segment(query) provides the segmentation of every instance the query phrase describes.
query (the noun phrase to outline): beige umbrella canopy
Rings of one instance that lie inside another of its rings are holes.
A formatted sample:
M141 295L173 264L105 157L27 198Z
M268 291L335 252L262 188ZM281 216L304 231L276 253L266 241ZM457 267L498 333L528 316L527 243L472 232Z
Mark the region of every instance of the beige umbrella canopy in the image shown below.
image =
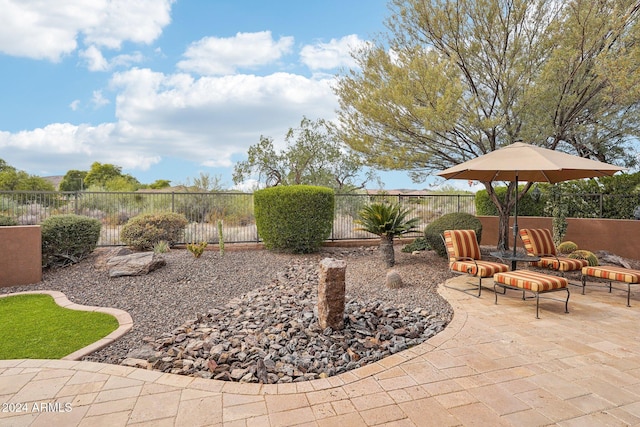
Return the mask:
M625 168L568 154L520 142L516 142L510 145L447 169L438 173L438 175L448 179L456 179L475 180L483 182L503 181L549 182L554 183L576 179L609 176Z
M512 144L439 172L438 175L448 179L455 179L476 180L481 182L504 181L515 181L516 195L519 181L556 183L576 179L599 177L612 175L624 168L520 142ZM517 196L514 211L514 258L515 256L518 231L517 216Z

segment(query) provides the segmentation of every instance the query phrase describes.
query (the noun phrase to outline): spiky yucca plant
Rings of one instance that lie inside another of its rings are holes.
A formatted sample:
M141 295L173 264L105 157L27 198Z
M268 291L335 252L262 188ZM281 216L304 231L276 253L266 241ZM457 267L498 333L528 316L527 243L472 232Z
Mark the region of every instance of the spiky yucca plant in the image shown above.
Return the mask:
M380 236L380 244L379 248L383 259L387 267L392 267L395 263L395 258L393 246L394 237L402 235L417 230L418 218L407 219L407 216L411 213L411 209L403 209L399 204L381 203L374 203L363 208L359 213L359 218L354 221L361 226L355 229L368 232Z

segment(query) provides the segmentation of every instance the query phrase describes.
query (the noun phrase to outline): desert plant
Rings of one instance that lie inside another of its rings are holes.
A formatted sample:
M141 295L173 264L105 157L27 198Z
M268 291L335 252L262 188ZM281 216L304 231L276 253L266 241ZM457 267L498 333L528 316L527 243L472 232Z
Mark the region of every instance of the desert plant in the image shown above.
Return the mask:
M62 266L79 262L94 250L100 237L101 224L99 220L82 216L70 214L60 215L52 216L44 220L41 225L43 266L47 267L52 266Z
M223 221L219 219L217 223L218 231L219 251L221 256L224 256L224 246L223 225Z
M189 252L191 252L195 258L200 258L204 251L207 246L207 242L202 241L204 242L194 243L189 243L186 245Z
M482 228L482 224L479 219L472 215L467 213L452 213L444 215L432 222L425 228L424 235L425 239L430 247L440 256L444 257L448 254L441 236L445 230L462 229L470 229L475 231L478 241L481 242Z
M412 242L406 245L402 248L402 252L408 253L412 253L416 251L423 251L431 249L429 245L424 237L418 237Z
M17 221L13 218L5 215L0 215L0 226L14 226L18 225Z
M578 250L578 245L573 242L569 241L565 241L557 245L557 251L561 253L562 254L569 254L577 250Z
M272 187L256 191L254 195L254 209L258 233L263 240L266 248L300 253L316 252L324 241L328 238L332 230L335 202L335 195L332 189L324 187L301 185Z
M553 209L552 227L552 231L554 243L557 247L561 243L567 231L568 223L566 218L568 210L567 206L563 204L557 204Z
M568 255L569 258L587 260L589 264L589 266L596 266L599 264L597 256L593 253L587 250L576 250Z
M168 213L142 214L132 218L123 226L120 237L123 242L137 250L150 250L158 242L163 240L168 242L170 247L181 241L183 237L184 231L187 225L187 221L184 215L167 212Z
M415 218L407 219L412 210L403 208L398 204L382 203L375 203L363 208L359 213L359 217L355 222L361 226L355 230L365 231L380 236L380 242L379 247L383 260L387 267L392 267L395 263L395 257L393 245L394 237L402 235L416 230L419 219Z
M156 253L163 254L161 253L166 253L170 251L170 246L168 242L164 240L163 240L156 242L153 246L153 252Z

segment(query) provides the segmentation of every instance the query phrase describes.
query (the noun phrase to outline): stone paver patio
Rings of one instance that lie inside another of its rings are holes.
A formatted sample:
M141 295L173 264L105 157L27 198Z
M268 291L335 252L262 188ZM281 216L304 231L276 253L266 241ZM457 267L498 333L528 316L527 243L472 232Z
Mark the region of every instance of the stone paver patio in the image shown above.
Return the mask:
M506 426L560 425L565 426L613 426L640 425L640 296L632 295L630 308L626 307L626 294L618 289L609 294L605 288L587 287L587 295L581 295L579 287L570 287L569 314L565 314L563 302L540 299L540 320L535 320L535 301L523 301L519 292L510 291L494 305L494 293L486 292L479 298L441 287L442 294L455 308L455 318L444 331L423 344L362 368L332 378L282 385L240 384L192 378L114 365L62 360L0 360L0 426L280 426L453 426L457 425ZM464 286L468 278L461 276L449 281L450 286Z

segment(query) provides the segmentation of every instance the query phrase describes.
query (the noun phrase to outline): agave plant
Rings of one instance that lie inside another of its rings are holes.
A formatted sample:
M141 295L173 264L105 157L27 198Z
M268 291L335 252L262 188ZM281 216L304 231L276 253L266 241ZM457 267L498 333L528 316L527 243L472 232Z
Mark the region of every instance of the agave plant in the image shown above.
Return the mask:
M395 258L393 246L394 237L402 235L417 230L418 218L407 219L407 216L411 213L411 209L403 209L399 204L379 203L374 203L363 208L359 213L359 218L354 221L361 226L355 229L372 233L380 237L380 253L387 267L392 267L395 263Z

